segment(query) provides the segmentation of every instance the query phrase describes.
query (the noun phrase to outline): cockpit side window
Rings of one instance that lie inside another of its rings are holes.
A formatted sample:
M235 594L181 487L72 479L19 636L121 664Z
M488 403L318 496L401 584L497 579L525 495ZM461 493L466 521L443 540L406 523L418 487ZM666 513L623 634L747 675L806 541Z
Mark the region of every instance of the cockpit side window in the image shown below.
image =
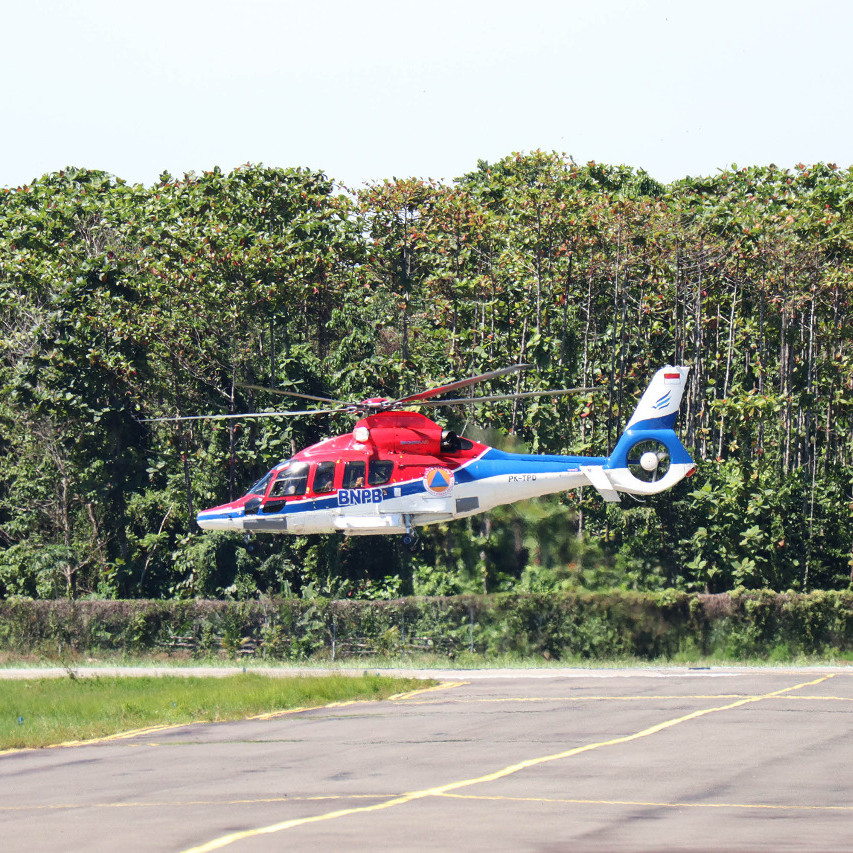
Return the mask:
M270 490L269 497L287 497L305 494L307 487L309 464L302 462L291 462L279 471L276 478Z
M384 485L390 481L393 471L394 463L390 460L372 460L369 465L368 481L368 485L373 486Z
M335 468L335 462L329 461L321 462L317 465L313 482L313 489L314 493L324 493L333 491Z
M348 489L355 489L364 488L365 484L365 471L366 465L364 461L352 461L345 464L342 487Z

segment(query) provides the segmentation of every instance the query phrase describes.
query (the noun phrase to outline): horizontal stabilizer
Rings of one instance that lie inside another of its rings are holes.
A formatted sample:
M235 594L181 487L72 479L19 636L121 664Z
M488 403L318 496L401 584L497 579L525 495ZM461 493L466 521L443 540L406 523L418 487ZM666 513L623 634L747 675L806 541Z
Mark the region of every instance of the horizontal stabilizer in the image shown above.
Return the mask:
M581 465L580 470L587 478L593 486L599 493L606 502L622 502L618 493L613 487L607 475L601 465L591 465L585 466Z

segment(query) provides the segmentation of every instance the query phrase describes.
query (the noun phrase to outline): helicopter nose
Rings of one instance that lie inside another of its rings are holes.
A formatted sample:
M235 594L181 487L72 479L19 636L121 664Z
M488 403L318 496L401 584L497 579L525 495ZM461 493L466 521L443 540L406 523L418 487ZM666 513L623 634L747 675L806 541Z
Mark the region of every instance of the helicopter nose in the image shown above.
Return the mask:
M225 506L221 506L201 511L197 514L196 521L200 528L206 530L243 530L243 509L235 509Z

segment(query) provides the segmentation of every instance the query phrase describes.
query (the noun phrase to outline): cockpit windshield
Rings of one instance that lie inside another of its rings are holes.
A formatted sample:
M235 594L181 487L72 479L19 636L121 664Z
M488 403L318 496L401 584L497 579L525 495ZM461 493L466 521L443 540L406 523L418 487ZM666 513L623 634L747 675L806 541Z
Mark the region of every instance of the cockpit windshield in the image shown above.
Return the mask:
M291 461L279 469L275 481L271 487L269 497L284 497L296 495L302 495L306 493L309 470L309 465L304 462L295 462Z
M262 478L258 481L248 490L247 495L260 496L262 497L265 494L267 487L273 476L274 472L270 471Z

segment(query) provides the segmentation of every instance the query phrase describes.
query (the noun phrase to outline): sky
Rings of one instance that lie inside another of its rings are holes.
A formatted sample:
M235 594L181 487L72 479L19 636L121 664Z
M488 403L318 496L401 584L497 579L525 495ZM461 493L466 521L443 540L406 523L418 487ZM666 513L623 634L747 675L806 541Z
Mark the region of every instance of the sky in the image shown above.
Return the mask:
M552 150L585 161L630 165L665 183L689 175L712 175L731 166L833 162L844 168L853 164L853 2L821 0L715 0L714 4L685 0L433 0L418 4L396 0L179 0L126 3L114 0L20 0L2 4L3 46L0 50L0 187L14 187L68 166L102 169L130 182L151 185L165 169L177 176L219 167L227 171L247 162L315 169L352 188L387 178L420 177L447 181L517 151Z

